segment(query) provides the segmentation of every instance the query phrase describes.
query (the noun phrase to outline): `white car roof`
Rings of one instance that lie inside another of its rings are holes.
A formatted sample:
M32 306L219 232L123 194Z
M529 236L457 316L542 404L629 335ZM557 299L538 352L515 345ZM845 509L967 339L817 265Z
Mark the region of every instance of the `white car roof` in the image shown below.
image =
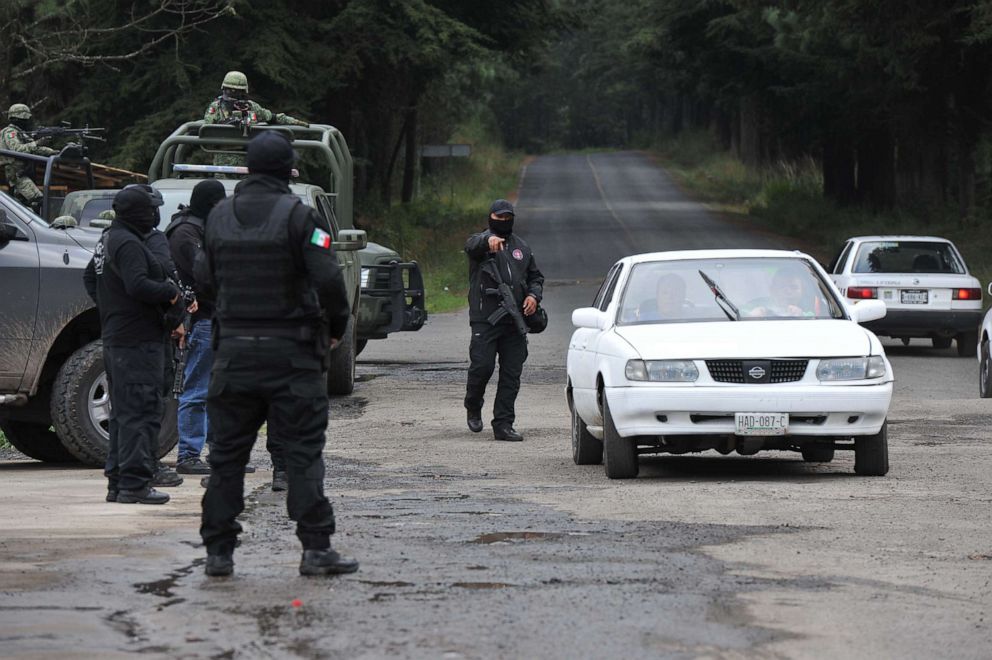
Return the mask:
M917 241L940 242L953 243L945 238L935 236L915 235L874 235L872 236L859 236L851 237L846 240L851 241L865 242L870 241L887 241L898 240Z
M191 177L182 179L172 178L159 179L149 184L155 189L172 191L177 190L190 190L202 181L207 179ZM292 182L289 187L293 193L299 195L305 195L308 189L320 187L310 184ZM231 194L238 183L240 183L241 179L215 179L223 184L228 195Z
M694 259L722 259L745 258L799 258L814 261L809 255L798 251L762 249L709 249L705 250L686 250L646 253L631 255L620 260L632 264L657 261L670 261Z

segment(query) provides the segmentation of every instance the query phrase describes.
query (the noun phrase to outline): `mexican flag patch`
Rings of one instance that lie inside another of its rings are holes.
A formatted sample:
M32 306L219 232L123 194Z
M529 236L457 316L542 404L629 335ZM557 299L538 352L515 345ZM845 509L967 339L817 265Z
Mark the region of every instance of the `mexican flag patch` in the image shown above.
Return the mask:
M318 228L315 228L311 236L310 241L312 244L325 249L329 248L331 244L331 236L326 232Z

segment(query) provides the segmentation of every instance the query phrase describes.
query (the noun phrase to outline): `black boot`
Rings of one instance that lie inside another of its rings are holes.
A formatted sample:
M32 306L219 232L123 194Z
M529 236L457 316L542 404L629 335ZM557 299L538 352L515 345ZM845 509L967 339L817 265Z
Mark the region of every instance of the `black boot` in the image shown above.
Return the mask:
M183 478L174 470L163 463L159 462L154 476L152 482L152 486L167 487L173 487L178 486L183 483Z
M479 411L467 410L467 423L469 430L475 433L480 433L483 429L483 422L481 418L481 412Z
M208 554L205 566L205 575L212 577L223 577L230 576L233 572L234 563L233 560L233 553L225 553L223 554Z
M514 441L516 442L524 440L523 436L510 426L499 427L494 428L494 439L500 441Z
M108 489L106 497L106 502L117 502L118 490L114 489Z
M313 576L350 573L357 572L360 563L351 558L343 557L337 552L331 549L324 550L304 550L299 569L300 574L306 576Z
M160 492L149 486L139 490L119 490L116 501L119 503L160 504L164 504L170 500L170 496L166 493Z
M288 488L288 477L285 470L274 469L273 474L271 488L272 492L286 491Z

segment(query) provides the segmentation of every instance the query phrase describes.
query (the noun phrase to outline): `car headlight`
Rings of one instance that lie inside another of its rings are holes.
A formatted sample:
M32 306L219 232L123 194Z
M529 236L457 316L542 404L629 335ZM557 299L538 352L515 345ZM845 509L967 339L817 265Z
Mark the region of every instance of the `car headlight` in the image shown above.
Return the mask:
M629 360L626 365L625 371L626 379L634 381L679 382L692 382L698 379L699 371L692 360Z
M372 268L363 267L361 270L361 282L360 284L361 288L368 288Z
M886 374L885 361L880 355L867 357L827 359L820 361L816 373L818 380L823 381L840 381L873 379L882 377Z

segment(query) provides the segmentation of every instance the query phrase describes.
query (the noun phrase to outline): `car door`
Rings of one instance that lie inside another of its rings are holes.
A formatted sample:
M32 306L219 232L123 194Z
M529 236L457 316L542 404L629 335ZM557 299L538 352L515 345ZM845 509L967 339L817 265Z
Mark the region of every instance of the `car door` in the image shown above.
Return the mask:
M346 282L350 300L354 307L353 292L357 292L360 285L360 266L358 259L357 251L337 250L336 255ZM335 196L320 192L314 195L317 212L327 224L324 228L330 231L332 241L337 240L340 232L340 227L334 209Z
M829 272L831 278L840 291L841 295L845 295L849 277L845 274L850 271L846 267L855 242L848 240L830 265Z
M596 370L597 362L596 353L603 330L591 328L577 328L573 334L569 347L572 369L573 400L582 417L589 423L594 421L598 416L598 409L596 403ZM606 311L612 300L623 270L623 263L617 263L608 273L595 298L592 306L601 311Z
M40 283L40 261L37 240L29 224L18 217L0 200L0 222L7 227L11 235L9 240L0 240L0 279L3 283L4 294L0 299L0 391L7 392L17 391L23 376L35 331Z

